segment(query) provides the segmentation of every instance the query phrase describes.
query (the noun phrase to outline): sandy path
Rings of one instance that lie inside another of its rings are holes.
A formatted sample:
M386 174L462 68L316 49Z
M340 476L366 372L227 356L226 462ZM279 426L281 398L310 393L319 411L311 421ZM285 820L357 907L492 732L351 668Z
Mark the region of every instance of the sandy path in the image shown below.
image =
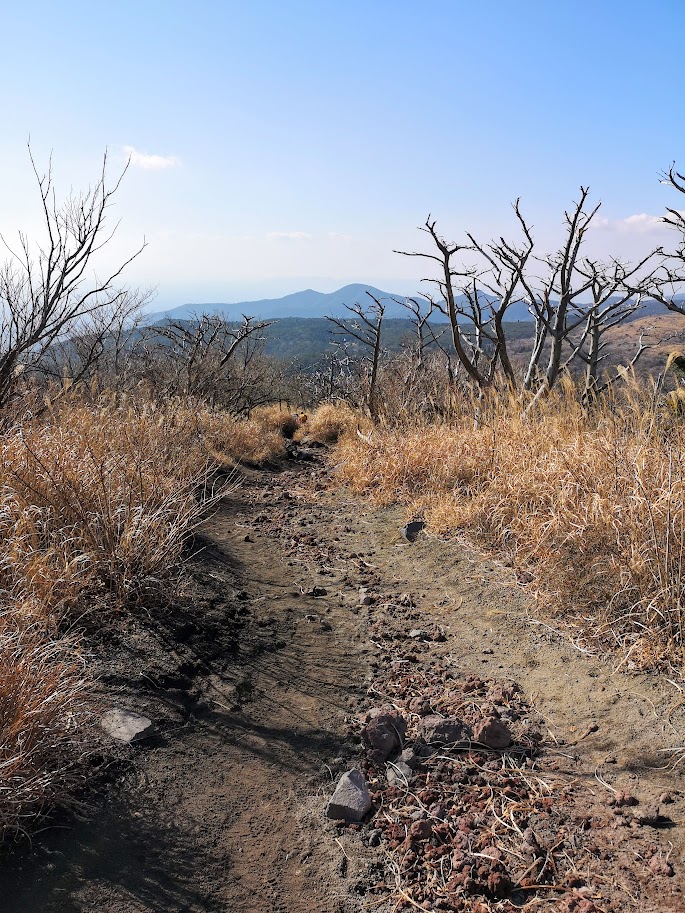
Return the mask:
M271 540L256 534L246 543L244 526L263 508L253 501L250 479L239 493L223 503L219 513L206 525L203 556L194 565L191 592L211 617L208 625L190 601L181 623L161 634L140 627L118 644L114 666L107 667L108 698L157 720L161 735L132 749L103 748L117 781L109 786L98 781L97 794L87 797L92 809L86 822L76 823L66 815L34 840L32 851L22 846L5 857L0 872L0 896L2 913L95 913L167 913L185 911L233 913L336 913L358 907L340 873L343 853L322 820L323 795L329 791L333 770L344 767L356 750L346 737L345 718L364 693L365 661L349 644L357 635L358 619L332 604L323 625L318 620L322 600L300 594L308 586L308 570L281 563Z
M93 769L97 790L88 797L92 810L84 823L62 816L55 827L6 855L0 868L1 909L10 913L82 913L86 911L234 913L346 913L363 908L363 893L381 874L376 856L355 834L338 834L322 816L334 776L358 761L359 751L345 719L375 700L367 694L372 675L380 681L386 673L373 637L384 624L389 637L401 640L412 627L435 623L445 629L446 641L426 648L421 659L430 675L431 650L460 673L516 680L547 720L549 745L558 747L560 771L587 788L587 807L604 807L608 793L595 778L595 771L614 789L628 789L646 803L670 790L675 801L667 807L668 827L647 835L674 863L677 877L652 883L644 873L644 830L620 832L630 852L618 865L630 868L631 890L641 892L634 910L683 910L680 870L685 868L685 792L680 769L665 770L663 750L681 743L683 712L677 691L662 678L617 673L611 661L585 655L552 629L508 570L464 547L421 537L412 545L401 539L402 512L370 509L326 487L326 471L318 466L298 466L281 473L246 472L244 484L206 525L186 598L166 617L104 641L100 653L116 659L101 663L109 700L145 713L159 723L159 738L134 748L117 749L105 743ZM393 615L381 607L407 594L414 605ZM359 585L373 593L377 604L359 609ZM316 586L327 591L321 596L306 595Z

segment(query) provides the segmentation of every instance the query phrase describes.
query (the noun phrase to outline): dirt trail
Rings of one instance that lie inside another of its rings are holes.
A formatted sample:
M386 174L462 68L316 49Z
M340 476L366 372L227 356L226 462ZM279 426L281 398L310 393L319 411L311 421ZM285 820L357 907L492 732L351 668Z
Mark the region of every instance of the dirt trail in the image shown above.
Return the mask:
M172 612L106 639L98 650L107 701L147 714L158 723L158 738L129 749L105 743L93 760L93 785L84 822L64 816L50 829L6 854L0 865L2 913L82 913L86 911L234 913L341 913L364 909L366 892L382 878L382 857L354 832L338 832L322 815L336 775L359 762L360 748L350 719L379 700L379 690L396 673L383 644L399 649L411 643L411 661L428 676L437 663L467 675L516 680L546 721L546 735L559 774L578 784L586 813L607 815L606 801L614 791L629 790L644 804L671 792L660 829L624 828L615 836L627 849L604 862L628 881L637 910L683 910L681 871L685 871L685 790L680 767L666 771L667 749L682 744L684 704L673 686L655 677L626 675L606 660L586 655L552 629L508 570L463 547L421 536L410 544L399 535L405 518L399 510L373 511L329 488L323 466L300 463L282 472L245 471L243 486L226 499L202 532L186 596ZM653 850L668 856L677 874L672 878L651 878L646 863ZM407 640L410 628L440 627L445 637L431 644ZM359 607L360 584L374 596L371 606Z
M76 823L66 815L34 840L31 851L23 844L5 856L0 871L0 909L5 913L66 913L71 911L241 913L334 913L358 906L339 870L344 857L333 833L321 827L322 795L330 790L331 776L354 763L355 747L349 740L344 718L357 708L365 690L366 662L350 645L356 637L357 620L335 605L326 606L326 623L319 623L322 601L302 594L309 586L308 570L284 565L270 540L254 533L246 543L246 531L262 508L252 496L264 477L257 473L224 502L195 545L202 551L193 564L188 595L169 617L121 634L101 646L104 700L150 716L159 726L157 739L121 749L103 743L103 753L94 757L95 794L87 795L86 821ZM115 662L103 661L115 646Z

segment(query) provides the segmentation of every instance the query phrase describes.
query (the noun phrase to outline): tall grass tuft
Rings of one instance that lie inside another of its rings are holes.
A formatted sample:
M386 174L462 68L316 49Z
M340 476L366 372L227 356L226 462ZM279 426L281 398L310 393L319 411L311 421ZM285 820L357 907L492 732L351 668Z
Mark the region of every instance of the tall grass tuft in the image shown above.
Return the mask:
M72 800L74 790L85 782L81 762L86 750L88 729L92 719L92 702L90 686L74 640L58 639L48 635L40 624L22 624L23 614L19 608L16 613L5 612L0 619L0 840L24 831L45 811L56 803L68 804Z
M520 400L503 394L478 404L475 423L473 404L465 404L440 423L409 422L375 429L369 438L348 434L337 447L340 478L355 491L369 494L377 503L405 503L414 514L421 513L438 535L461 535L535 573L538 586L560 613L600 643L617 648L630 662L647 667L665 661L682 665L685 598L685 420L655 405L649 390L632 386L620 400L611 398L589 410L583 408L569 383L551 396L531 418L524 419Z
M215 480L218 466L240 459L268 458L283 447L283 437L271 422L242 423L197 404L105 397L95 402L81 401L76 394L34 417L18 416L0 438L0 836L26 828L49 804L68 800L81 777L79 764L88 744L88 723L93 707L93 686L78 648L88 630L105 625L111 613L139 612L168 590L175 571L181 567L186 539L222 492Z

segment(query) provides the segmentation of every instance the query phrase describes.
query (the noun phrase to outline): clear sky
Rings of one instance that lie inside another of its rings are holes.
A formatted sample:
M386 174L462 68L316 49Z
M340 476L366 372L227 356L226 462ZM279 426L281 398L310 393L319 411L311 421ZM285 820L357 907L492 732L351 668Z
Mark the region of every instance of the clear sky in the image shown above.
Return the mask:
M666 205L684 207L657 179L675 158L685 169L685 0L441 0L282 0L55 2L2 2L2 130L0 134L0 228L10 239L18 228L38 232L36 197L25 146L29 134L37 160L44 163L52 149L58 189L83 188L96 176L103 151L109 149L113 173L131 155L133 160L112 212L122 223L108 256L119 256L147 237L149 246L127 275L132 283L158 286L157 306L281 295L308 286L328 292L351 281L373 282L388 290L414 292L424 271L419 262L392 254L393 248L414 249L424 243L416 228L431 211L446 235L457 240L466 228L482 238L513 230L511 201L519 195L543 247L552 248L559 239L564 210L583 182L602 200L601 221L591 240L595 252L633 257L652 243L669 241L656 219Z

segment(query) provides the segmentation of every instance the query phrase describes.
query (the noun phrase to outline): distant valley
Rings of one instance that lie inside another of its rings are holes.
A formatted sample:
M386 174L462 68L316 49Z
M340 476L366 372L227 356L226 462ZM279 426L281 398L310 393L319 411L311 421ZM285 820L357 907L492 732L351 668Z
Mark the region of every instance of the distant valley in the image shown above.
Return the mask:
M383 327L383 344L386 351L395 352L414 338L416 330L402 302L407 300L406 296L391 293L369 285L351 284L331 293L323 293L309 289L279 298L229 303L193 303L146 315L146 325L164 324L169 321L191 321L202 313L218 315L231 322L240 322L243 314L274 322L263 331L265 354L307 369L318 363L337 338L331 334L332 326L325 316L341 317L350 316L346 306L360 304L365 307L372 303L368 293L384 302L386 311ZM614 330L607 366L630 360L633 333L628 331L628 325L637 320L642 331L648 333L655 320L671 342L680 342L677 333L685 319L671 314L654 301L648 301L624 327ZM514 354L523 357L528 348L525 341L534 334L534 324L524 304L518 303L511 307L505 324ZM652 331L650 342L655 347L642 362L651 368L660 362L669 344ZM453 349L446 330L446 317L438 311L430 322L434 332L448 349Z

